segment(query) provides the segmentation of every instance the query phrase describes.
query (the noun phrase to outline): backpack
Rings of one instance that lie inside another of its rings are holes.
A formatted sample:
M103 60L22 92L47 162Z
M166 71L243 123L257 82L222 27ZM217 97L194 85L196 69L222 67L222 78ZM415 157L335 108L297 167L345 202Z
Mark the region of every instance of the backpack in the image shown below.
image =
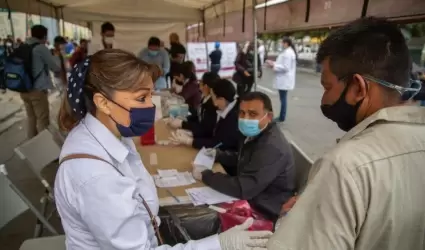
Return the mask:
M3 79L3 83L7 89L14 91L21 92L28 92L34 89L34 81L45 71L41 71L36 77L33 77L32 71L33 53L33 49L40 43L28 44L24 43L14 50L7 58L4 66Z

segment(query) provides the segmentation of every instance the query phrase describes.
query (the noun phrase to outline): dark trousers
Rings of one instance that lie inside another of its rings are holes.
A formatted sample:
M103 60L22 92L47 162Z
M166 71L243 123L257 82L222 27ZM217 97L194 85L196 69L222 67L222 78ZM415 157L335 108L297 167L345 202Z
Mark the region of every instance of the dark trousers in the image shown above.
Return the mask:
M240 82L237 83L237 93L239 97L240 97L247 93L251 91L252 87L254 82L252 77L243 77Z
M220 64L211 64L210 68L210 72L218 74L220 70L221 66Z
M281 108L279 117L279 121L283 122L284 120L285 122L287 107L287 90L279 90L279 95L281 104Z

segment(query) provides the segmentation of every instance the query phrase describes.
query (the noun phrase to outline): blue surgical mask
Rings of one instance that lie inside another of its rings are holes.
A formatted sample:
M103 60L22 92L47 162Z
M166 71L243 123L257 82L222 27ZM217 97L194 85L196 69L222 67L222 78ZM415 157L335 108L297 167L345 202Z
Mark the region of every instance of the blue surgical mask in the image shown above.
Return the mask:
M160 51L152 50L148 50L148 54L151 56L157 56L159 52Z
M154 125L155 121L156 106L144 108L130 108L130 111L119 104L111 100L114 103L120 107L128 111L130 115L130 125L127 127L122 125L117 122L111 117L116 124L118 130L123 137L130 137L141 136L148 132Z
M261 133L261 131L264 129L260 129L259 124L259 122L267 116L267 113L264 117L259 120L256 120L239 118L238 122L238 126L240 131L244 136L248 137L252 137L256 136Z

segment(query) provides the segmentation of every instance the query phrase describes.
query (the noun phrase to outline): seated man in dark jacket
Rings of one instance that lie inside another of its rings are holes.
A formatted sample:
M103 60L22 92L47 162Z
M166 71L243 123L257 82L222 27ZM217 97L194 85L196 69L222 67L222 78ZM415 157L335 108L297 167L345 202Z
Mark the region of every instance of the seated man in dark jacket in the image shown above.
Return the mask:
M202 77L202 79L199 85L202 95L201 104L196 112L187 117L187 121L184 121L178 118L170 118L167 122L170 127L177 129L181 128L192 132L194 137L212 137L214 128L217 121L217 109L214 104L211 97L211 91L213 84L220 79L219 75L215 73L211 72L206 72Z
M196 136L192 137L183 133L174 133L171 139L174 143L184 144L189 145L200 150L202 147L209 148L217 147L222 150L236 151L237 150L239 134L238 127L238 112L239 108L237 104L237 100L235 97L236 92L235 88L231 82L225 79L220 79L213 85L211 93L211 98L214 104L217 108L217 121L213 130L212 136Z
M259 92L250 92L241 98L239 116L239 129L244 136L241 141L238 153L232 152L225 152L218 150L208 150L209 153L216 156L216 160L223 165L230 166L235 166L235 173L229 175L221 173L214 173L199 166L194 166L193 170L193 174L196 179L201 180L207 185L220 192L241 199L248 200L251 205L269 219L274 220L278 218L282 205L291 198L295 191L295 172L294 161L290 145L280 130L277 124L272 121L273 117L271 100L266 94Z

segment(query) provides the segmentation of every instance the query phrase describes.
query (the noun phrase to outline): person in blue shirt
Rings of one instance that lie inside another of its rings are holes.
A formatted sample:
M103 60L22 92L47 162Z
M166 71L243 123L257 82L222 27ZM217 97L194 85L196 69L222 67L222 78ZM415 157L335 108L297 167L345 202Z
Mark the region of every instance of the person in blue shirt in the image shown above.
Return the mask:
M215 45L215 50L210 53L209 56L211 62L210 71L217 74L220 71L221 65L222 51L220 49L220 42L216 42Z
M65 51L67 55L71 55L73 53L75 48L73 42L68 39L70 38L66 37L65 39L66 39Z
M165 89L167 86L165 75L169 72L170 68L170 61L169 56L166 50L161 47L161 42L159 38L155 37L151 37L148 42L148 47L141 50L138 56L138 58L148 63L157 65L161 70L161 76L156 80L155 85L155 90Z

